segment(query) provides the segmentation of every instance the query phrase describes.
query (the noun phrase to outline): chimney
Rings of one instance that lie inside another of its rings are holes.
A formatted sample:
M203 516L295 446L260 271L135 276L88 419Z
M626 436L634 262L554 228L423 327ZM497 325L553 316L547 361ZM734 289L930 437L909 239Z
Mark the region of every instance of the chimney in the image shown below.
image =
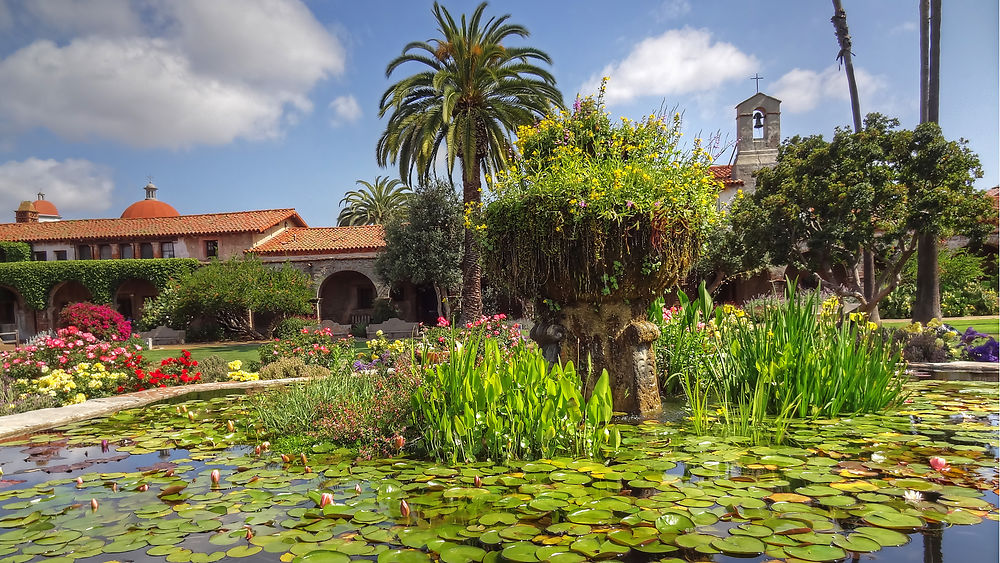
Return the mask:
M35 223L39 222L39 214L31 201L22 201L15 213L15 222L20 223Z

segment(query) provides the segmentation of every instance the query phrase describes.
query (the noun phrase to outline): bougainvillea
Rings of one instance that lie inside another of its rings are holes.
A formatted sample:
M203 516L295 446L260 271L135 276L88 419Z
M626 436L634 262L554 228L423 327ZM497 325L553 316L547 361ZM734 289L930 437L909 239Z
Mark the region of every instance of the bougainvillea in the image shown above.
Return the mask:
M89 332L99 340L124 341L132 335L132 324L118 312L107 305L98 305L86 302L68 304L60 313L59 320L61 326L74 326L84 332Z

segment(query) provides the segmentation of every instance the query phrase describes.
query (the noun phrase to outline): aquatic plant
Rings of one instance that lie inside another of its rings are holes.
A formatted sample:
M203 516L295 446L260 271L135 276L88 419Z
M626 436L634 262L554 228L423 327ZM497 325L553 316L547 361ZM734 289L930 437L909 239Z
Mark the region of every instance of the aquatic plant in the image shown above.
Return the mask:
M416 427L422 439L422 447L434 458L453 461L536 459L562 454L600 456L603 447L617 448L620 440L617 431L607 426L613 410L607 372L603 373L595 382L589 382L590 397L585 401L579 376L572 363L549 365L539 350L528 346L515 346L508 357L493 338L473 335L463 343L454 342L446 360L439 363L415 362L415 368L422 376L423 382L413 394L413 407Z

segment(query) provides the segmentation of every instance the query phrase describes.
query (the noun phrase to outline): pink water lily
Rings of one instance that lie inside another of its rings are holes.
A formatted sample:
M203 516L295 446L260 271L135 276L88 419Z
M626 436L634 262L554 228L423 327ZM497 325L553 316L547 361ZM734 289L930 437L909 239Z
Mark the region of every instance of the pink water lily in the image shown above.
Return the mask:
M930 457L929 463L932 468L937 471L944 471L950 468L947 462L944 458L938 457Z
M320 498L319 505L321 508L331 504L335 501L332 493L322 493Z
M210 476L211 480L214 485L218 485L220 481L220 471L217 469L215 469L211 471Z

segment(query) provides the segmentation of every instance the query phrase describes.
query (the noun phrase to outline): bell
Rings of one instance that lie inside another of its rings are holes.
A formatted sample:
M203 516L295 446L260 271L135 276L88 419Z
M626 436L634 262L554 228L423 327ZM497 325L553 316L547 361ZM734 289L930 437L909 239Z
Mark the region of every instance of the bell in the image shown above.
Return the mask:
M753 127L756 129L761 129L765 127L763 122L764 118L763 114L758 112L754 114L754 123Z

